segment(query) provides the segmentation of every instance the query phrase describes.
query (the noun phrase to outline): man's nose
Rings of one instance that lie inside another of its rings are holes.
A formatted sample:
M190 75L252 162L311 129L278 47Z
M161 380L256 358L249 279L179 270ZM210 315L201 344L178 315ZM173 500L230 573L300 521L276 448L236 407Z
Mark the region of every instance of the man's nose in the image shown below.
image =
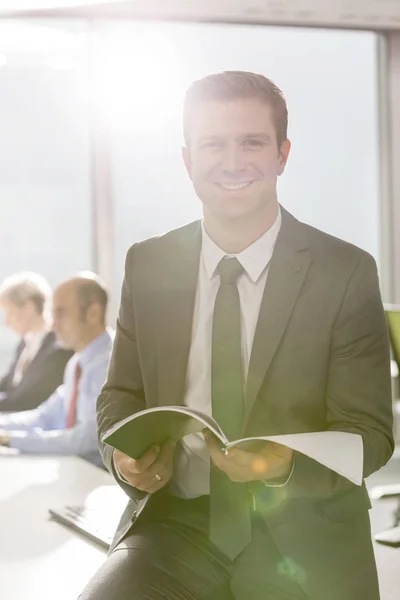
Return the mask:
M242 171L245 169L245 164L243 154L240 146L232 144L225 147L222 157L222 168L225 172L233 177L238 175Z

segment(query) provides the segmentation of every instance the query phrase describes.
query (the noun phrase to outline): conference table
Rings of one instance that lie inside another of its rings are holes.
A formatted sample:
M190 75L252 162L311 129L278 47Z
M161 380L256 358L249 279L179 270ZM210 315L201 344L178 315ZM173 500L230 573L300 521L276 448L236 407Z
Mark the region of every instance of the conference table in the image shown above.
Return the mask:
M47 600L76 600L89 578L105 559L106 553L104 549L69 529L49 519L48 508L61 508L66 504L89 504L96 501L96 496L107 488L118 495L117 501L126 502L124 495L107 472L77 457L0 456L0 597L10 600L26 600L30 599Z
M0 456L0 596L9 600L25 600L29 598L41 600L76 600L89 578L107 557L105 550L72 530L49 519L48 509L61 507L67 504L86 504L95 506L99 498L107 498L110 505L122 511L126 498L107 472L75 457L45 457L25 456L4 452ZM381 600L398 600L400 596L400 550L375 544L375 549L381 588ZM391 526L396 505L396 500L375 501L371 513L372 531L376 532ZM369 486L400 482L400 456L396 456L388 465L368 481Z

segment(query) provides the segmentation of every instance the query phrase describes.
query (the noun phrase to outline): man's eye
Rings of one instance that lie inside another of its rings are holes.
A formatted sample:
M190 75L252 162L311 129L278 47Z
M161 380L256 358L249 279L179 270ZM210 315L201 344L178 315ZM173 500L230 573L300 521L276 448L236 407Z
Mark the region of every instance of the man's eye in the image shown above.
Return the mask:
M254 139L248 139L244 141L245 144L249 146L259 147L263 145L263 144L260 140Z

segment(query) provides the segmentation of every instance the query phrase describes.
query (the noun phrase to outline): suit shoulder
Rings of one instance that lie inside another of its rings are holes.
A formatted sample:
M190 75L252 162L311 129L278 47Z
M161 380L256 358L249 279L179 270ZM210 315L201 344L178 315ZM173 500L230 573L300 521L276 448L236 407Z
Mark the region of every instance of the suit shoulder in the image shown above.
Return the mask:
M142 256L161 255L161 256L167 251L171 249L177 248L186 241L190 242L200 231L200 219L166 232L162 233L132 244L128 251L128 256L133 254Z
M195 234L200 228L200 220L197 220L174 229L151 237L136 243L131 246L141 249L148 249L153 248L161 249L169 246L173 246L185 239Z
M342 262L346 261L350 266L356 266L361 262L366 262L375 265L377 264L373 256L365 250L351 243L340 238L336 237L308 224L302 223L303 228L304 227L311 246L323 262Z

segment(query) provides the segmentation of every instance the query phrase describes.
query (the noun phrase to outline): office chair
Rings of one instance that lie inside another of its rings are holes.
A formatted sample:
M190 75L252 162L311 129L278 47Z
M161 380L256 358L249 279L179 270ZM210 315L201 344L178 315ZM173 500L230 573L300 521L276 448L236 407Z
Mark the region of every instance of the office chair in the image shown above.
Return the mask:
M387 320L391 345L392 347L393 357L398 367L400 364L400 304L385 304L384 308Z
M385 304L384 306L388 327L392 353L392 360L391 369L392 379L396 379L398 381L400 370L400 305L390 304ZM393 387L393 399L395 418L400 416L400 409L399 388L398 385ZM396 429L396 421L395 424L395 437L398 432Z
M400 305L385 304L384 308L388 325L392 354L392 378L399 375L400 371ZM400 484L394 484L379 486L372 489L370 493L371 498L378 499L388 497L394 497L399 498L399 502L394 515L394 527L398 527L400 523ZM395 421L395 439L398 433L396 419L400 419L400 401L398 395L398 387L393 387L393 405Z

